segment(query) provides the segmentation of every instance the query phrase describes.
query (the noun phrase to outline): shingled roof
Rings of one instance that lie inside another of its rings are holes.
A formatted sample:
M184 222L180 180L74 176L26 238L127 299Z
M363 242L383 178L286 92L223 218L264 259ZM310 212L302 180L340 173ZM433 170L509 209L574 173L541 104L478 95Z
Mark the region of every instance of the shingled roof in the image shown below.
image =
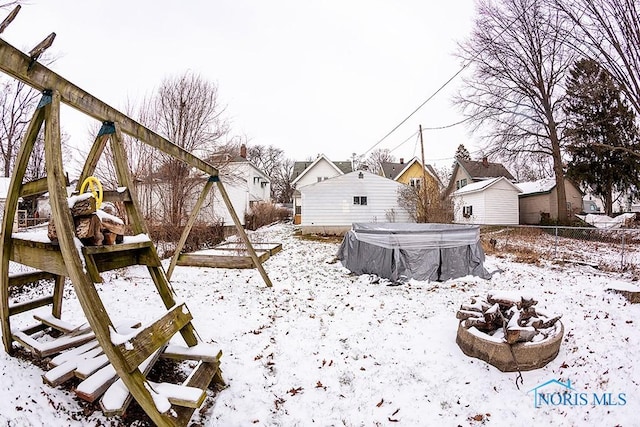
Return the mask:
M480 161L474 161L458 159L457 161L459 165L465 169L465 170L474 181L490 178L501 177L501 176L513 181L515 180L508 170L500 163L495 163L489 162L484 159Z
M409 162L405 163L405 162L398 163L392 162L382 162L381 165L384 177L394 180L409 166L415 161L419 164L421 163L415 158ZM436 180L440 181L434 169L431 165L427 164L426 169Z
M293 181L318 159L313 160L301 161L295 161L291 177ZM341 172L345 174L353 171L351 161L331 161Z

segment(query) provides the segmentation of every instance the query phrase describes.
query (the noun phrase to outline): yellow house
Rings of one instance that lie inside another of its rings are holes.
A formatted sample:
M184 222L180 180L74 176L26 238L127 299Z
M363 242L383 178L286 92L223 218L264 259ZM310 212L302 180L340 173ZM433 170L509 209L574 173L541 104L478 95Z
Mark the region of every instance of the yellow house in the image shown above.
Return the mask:
M432 166L427 164L423 172L422 163L415 157L407 163L401 158L399 163L389 162L384 162L381 164L382 170L382 176L413 187L420 187L426 171L427 179L432 179L437 183L438 189L441 189L443 186L435 171Z

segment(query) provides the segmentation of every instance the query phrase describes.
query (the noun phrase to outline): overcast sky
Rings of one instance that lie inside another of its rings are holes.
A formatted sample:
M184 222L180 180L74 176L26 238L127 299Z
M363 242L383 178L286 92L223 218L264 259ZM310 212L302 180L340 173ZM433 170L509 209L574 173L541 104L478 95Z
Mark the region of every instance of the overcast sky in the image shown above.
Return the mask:
M112 0L107 1L33 0L24 6L16 19L2 35L5 41L27 52L51 32L56 32L57 36L50 52L60 57L50 68L117 109L123 110L127 100L135 101L152 92L164 78L191 70L216 83L234 133L248 136L251 144L272 145L283 149L289 158L303 160L324 152L331 160L348 160L354 153L367 155L370 149L460 69L462 62L453 56L456 43L469 35L474 9L472 0L428 1L335 0L317 1L283 0L190 1ZM421 155L416 137L409 138L421 125L426 128L445 126L463 119L451 104L451 95L461 82L458 78L376 148L393 148L393 155L407 159ZM425 131L425 158L432 164L450 164L457 145L463 142L471 152L478 148L462 124L449 129ZM89 147L88 131L91 120L65 110L61 122L74 144Z

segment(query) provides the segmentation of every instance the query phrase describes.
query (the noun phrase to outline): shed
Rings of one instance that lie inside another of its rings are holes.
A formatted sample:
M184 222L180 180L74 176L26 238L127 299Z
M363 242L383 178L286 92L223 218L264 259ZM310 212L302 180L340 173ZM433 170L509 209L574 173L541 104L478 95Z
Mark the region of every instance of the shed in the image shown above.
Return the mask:
M517 185L522 191L519 196L520 224L539 224L544 216L551 220L557 220L558 216L558 208L556 182L554 178L548 178L535 181L518 183ZM579 213L583 210L583 195L576 185L569 180L565 178L564 182L567 206L567 209L570 216L574 214Z
M473 225L406 223L354 223L352 229L346 234L338 251L337 257L347 269L356 274L373 274L396 282L410 279L436 281L443 281L468 275L491 278L483 265L485 257L481 244L479 226Z
M300 188L302 205L301 226L303 234L317 233L341 235L350 230L353 223L360 222L410 222L411 218L409 213L398 204L398 193L405 185L366 171L355 171Z
M465 186L456 191L452 195L454 206L454 223L494 225L519 225L519 215L518 194L522 191L505 177L498 177L473 183Z

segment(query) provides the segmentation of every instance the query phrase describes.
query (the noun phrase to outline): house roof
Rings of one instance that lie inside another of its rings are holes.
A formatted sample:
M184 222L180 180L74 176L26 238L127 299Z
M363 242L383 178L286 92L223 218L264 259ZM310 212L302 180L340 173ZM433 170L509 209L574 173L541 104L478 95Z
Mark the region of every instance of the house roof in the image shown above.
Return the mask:
M540 179L540 180L517 183L516 185L522 190L521 196L525 196L535 194L542 194L551 192L556 185L555 179L553 178Z
M556 183L555 178L545 178L536 181L532 181L519 183L515 184L523 191L519 196L521 197L525 197L537 195L548 194L556 187ZM582 195L583 193L577 185L570 180L565 178L565 189L567 184L574 186Z
M456 161L468 174L473 180L479 180L489 178L504 177L511 181L515 180L508 170L500 163L496 163L480 160L482 161L472 161L457 159Z
M296 182L310 170L316 164L323 159L333 166L340 175L347 173L352 172L352 163L349 161L340 161L334 162L330 160L323 154L320 154L315 160L311 161L295 161L292 176L292 185Z
M453 194L454 196L476 192L482 191L492 186L501 181L505 181L511 186L519 193L523 191L515 185L509 180L505 177L501 176L501 177L492 178L483 180L469 184L457 190Z
M383 175L387 178L395 180L404 174L405 171L409 168L415 163L422 164L415 156L413 159L408 162L404 163L386 162L382 162L381 167L382 167ZM431 176L432 175L441 185L441 182L432 166L427 163L425 167Z

